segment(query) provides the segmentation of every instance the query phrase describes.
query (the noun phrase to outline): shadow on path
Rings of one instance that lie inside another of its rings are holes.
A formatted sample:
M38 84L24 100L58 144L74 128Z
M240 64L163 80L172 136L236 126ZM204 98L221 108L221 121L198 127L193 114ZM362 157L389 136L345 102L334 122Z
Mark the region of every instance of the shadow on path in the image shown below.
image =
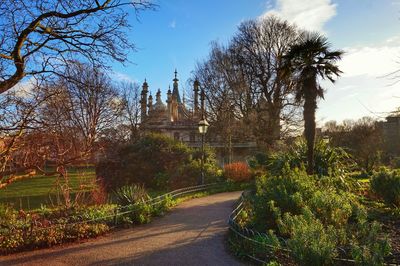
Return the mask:
M226 250L225 239L227 232L227 218L232 208L234 201L240 196L240 192L228 192L209 196L188 201L181 204L164 217L155 219L152 223L134 228L119 230L103 237L80 244L74 244L30 252L26 252L8 256L0 257L0 265L133 265L243 265L231 257Z

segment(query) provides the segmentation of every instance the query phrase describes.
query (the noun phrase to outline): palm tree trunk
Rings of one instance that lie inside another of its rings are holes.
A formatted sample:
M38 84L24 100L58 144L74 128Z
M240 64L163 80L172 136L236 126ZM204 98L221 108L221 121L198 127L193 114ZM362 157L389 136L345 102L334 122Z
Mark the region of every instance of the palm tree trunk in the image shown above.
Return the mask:
M303 84L309 88L305 90L304 101L304 108L303 112L304 122L304 135L306 140L307 146L307 173L311 175L314 173L314 153L315 133L316 127L315 116L317 105L316 101L317 97L316 88L316 84L313 80L309 80Z

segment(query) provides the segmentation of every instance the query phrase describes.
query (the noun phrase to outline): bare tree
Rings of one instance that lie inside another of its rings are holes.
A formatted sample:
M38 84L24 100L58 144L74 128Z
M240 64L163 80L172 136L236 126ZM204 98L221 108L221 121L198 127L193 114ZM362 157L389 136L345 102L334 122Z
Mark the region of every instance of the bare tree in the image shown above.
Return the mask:
M42 74L48 74L65 75L64 69L70 60L78 58L82 61L86 61L98 67L105 66L110 58L120 62L125 62L127 53L133 49L134 45L129 42L124 30L129 27L127 19L129 6L137 12L144 9L153 8L153 4L146 0L52 0L48 1L36 0L5 0L0 2L0 94L5 92L14 86L26 76Z
M122 110L122 105L117 91L110 80L105 74L89 65L79 63L75 63L68 66L66 75L73 77L74 82L68 79L60 78L55 81L42 84L33 90L34 97L27 101L25 110L20 120L25 123L18 128L14 129L10 127L14 124L9 122L9 130L15 137L3 134L3 140L10 148L10 153L2 155L4 168L0 173L0 187L8 184L34 170L49 174L58 173L60 177L67 178L66 166L73 164L90 161L101 148L100 136L109 128L115 127ZM46 163L49 163L56 168L47 173ZM20 103L9 108L20 108L25 107ZM26 113L30 110L35 112Z
M122 123L127 123L129 128L130 138L132 140L136 140L139 136L139 127L141 114L140 101L140 86L136 83L131 83L123 82L125 83L120 83L119 88L119 92L120 90L123 112L123 119Z
M328 136L332 145L342 147L351 154L354 160L359 166L361 168L368 172L372 171L379 162L381 158L380 157L384 147L382 132L378 122L370 117L364 117L356 121L352 120L346 120L339 124L334 121L327 122L324 127L324 134Z
M260 144L273 145L284 133L288 133L297 127L299 114L299 109L293 97L293 91L294 85L292 81L284 76L281 69L283 64L282 57L299 36L297 30L286 22L273 17L260 21L250 21L244 22L239 26L238 31L226 47L213 42L209 57L203 62L198 64L194 74L205 88L211 117L217 117L220 124L223 114L226 118L226 113L230 113L229 119L242 122L242 126L248 134L249 128ZM227 121L229 125L234 123Z
M27 90L21 91L10 91L0 96L0 188L17 179L11 175L14 173L23 171L24 174L17 177L21 179L25 175L29 175L29 171L25 173L24 171L27 165L36 165L38 157L34 156L32 157L30 152L26 153L26 139L25 137L26 133L39 128L37 117L38 116L37 109L46 100L54 95L48 95L47 97L43 98L32 91ZM34 88L39 84L33 84ZM36 163L32 163L34 159Z

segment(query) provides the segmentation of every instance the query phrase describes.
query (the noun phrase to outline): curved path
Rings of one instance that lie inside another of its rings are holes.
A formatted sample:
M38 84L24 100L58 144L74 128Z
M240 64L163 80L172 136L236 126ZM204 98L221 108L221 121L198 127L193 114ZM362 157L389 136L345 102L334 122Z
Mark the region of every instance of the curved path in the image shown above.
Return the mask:
M240 192L230 192L217 194L201 198L194 199L182 203L164 217L155 219L152 223L129 229L118 230L103 237L79 244L74 244L30 252L26 252L8 256L0 257L0 265L38 265L42 266L49 265L53 266L60 265L231 265L243 265L230 256L226 249L227 218L232 209L234 201L240 196Z

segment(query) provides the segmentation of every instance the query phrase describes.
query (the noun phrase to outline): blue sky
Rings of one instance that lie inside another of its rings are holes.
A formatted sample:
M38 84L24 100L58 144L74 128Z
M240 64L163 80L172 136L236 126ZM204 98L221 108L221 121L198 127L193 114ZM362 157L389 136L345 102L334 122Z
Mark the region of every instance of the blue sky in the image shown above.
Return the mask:
M356 119L366 115L382 118L390 111L400 106L400 84L389 86L392 82L382 76L400 67L395 61L400 61L400 0L233 0L204 0L200 1L190 0L157 0L158 7L156 11L145 11L139 15L139 22L133 14L130 18L133 28L129 35L138 47L138 51L129 55L131 63L124 66L117 64L113 65L114 75L116 79L137 81L141 84L146 77L153 94L159 87L164 92L168 89L168 85L172 83L173 72L176 67L182 86L188 86L186 82L197 61L202 60L207 56L211 41L217 40L225 44L233 34L242 20L255 19L274 14L307 29L320 31L326 34L334 48L342 49L347 52L340 65L344 73L336 84L321 83L327 88L325 100L320 102L317 118L320 124L330 120Z

